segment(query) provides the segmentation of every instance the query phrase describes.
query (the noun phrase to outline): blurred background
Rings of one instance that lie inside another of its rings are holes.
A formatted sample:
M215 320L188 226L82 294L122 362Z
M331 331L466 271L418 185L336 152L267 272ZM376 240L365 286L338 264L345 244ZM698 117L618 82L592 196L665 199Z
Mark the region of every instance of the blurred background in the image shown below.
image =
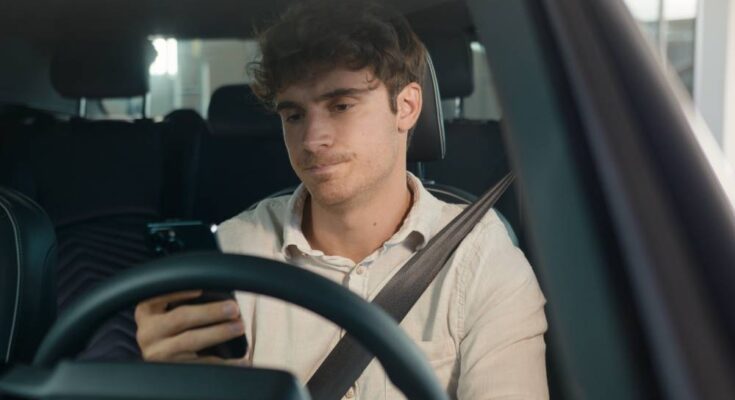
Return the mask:
M735 2L731 0L624 0L626 4L662 60L666 60L682 82L697 109L729 160L731 165L735 165Z

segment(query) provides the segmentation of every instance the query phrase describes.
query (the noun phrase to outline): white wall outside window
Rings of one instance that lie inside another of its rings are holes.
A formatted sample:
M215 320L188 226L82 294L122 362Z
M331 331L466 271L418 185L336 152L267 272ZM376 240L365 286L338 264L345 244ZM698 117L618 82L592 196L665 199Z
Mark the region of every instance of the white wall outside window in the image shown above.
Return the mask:
M694 104L731 164L735 166L735 0L623 0L633 15L640 23L661 56L669 61L692 96Z

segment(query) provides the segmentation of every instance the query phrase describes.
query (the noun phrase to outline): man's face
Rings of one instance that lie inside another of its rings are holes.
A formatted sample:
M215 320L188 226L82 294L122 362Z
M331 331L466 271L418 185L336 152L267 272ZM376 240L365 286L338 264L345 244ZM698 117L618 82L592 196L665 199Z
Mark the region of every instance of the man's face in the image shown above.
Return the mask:
M285 140L292 166L315 200L324 205L338 205L377 192L386 178L397 173L405 173L406 131L400 112L392 113L387 87L372 75L369 69L354 71L343 69L336 69L321 75L313 81L295 84L284 89L276 96L277 108L282 120Z

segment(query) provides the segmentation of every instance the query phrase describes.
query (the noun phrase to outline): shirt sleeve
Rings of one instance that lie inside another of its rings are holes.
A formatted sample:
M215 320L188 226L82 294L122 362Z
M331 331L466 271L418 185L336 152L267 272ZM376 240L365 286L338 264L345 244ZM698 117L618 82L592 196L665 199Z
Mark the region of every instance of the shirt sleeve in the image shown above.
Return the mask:
M547 328L544 308L545 300L530 265L521 251L512 244L502 223L495 217L484 219L471 234L472 240L466 246L463 257L466 261L459 283L459 299L462 312L460 330L460 373L456 396L462 400L511 399L549 399L545 363L545 344L543 336Z

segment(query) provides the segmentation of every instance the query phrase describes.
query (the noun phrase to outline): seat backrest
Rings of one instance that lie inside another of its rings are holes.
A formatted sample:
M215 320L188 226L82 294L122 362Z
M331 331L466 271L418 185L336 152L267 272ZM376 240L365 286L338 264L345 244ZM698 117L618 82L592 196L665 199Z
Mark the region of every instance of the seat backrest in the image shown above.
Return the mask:
M81 295L106 278L132 266L153 258L153 253L147 244L146 223L161 220L162 198L162 180L161 139L150 122L90 121L76 119L69 122L61 122L46 129L27 133L14 141L8 150L12 153L3 174L11 176L6 181L39 203L48 213L54 225L59 245L59 259L57 271L58 306L60 311ZM121 329L107 326L100 330L117 336ZM132 326L132 313L127 313L123 325ZM115 340L105 339L98 342L111 343ZM94 354L110 353L108 349ZM124 353L135 356L125 349ZM134 332L134 327L126 331Z
M164 178L163 183L163 216L167 219L191 219L194 211L197 180L203 141L210 133L209 126L202 116L196 111L191 109L180 109L171 112L165 116L164 120L157 124L157 130L162 134Z
M20 362L30 363L37 347L56 315L55 276L57 249L53 226L47 215L34 201L15 191L0 186L0 366Z
M13 104L4 104L0 103L0 149L7 145L7 142L26 127L30 125L52 124L56 119L51 113L45 112L21 105Z
M220 222L241 212L253 203L285 187L296 185L299 181L291 167L281 131L280 118L274 114L268 112L256 99L247 85L231 85L217 89L213 95L209 107L208 116L211 132L202 142L194 208L194 218L210 222Z
M480 195L501 178L509 171L509 167L502 140L500 123L496 121L453 120L445 122L447 151L443 161L425 164L425 171L428 179L445 184L455 186L476 195Z
M511 170L503 142L501 125L499 121L456 119L445 119L444 128L446 151L442 159L429 160L421 164L421 168L411 166L424 180L441 186L443 191L454 191L456 195L466 191L475 196L481 195ZM462 98L471 95L474 91L473 68L470 41L466 34L460 32L454 33L448 32L441 36L424 38L426 45L436 61L435 69L442 99ZM518 204L516 186L512 185L495 207L515 229L522 243L523 236L521 218Z

